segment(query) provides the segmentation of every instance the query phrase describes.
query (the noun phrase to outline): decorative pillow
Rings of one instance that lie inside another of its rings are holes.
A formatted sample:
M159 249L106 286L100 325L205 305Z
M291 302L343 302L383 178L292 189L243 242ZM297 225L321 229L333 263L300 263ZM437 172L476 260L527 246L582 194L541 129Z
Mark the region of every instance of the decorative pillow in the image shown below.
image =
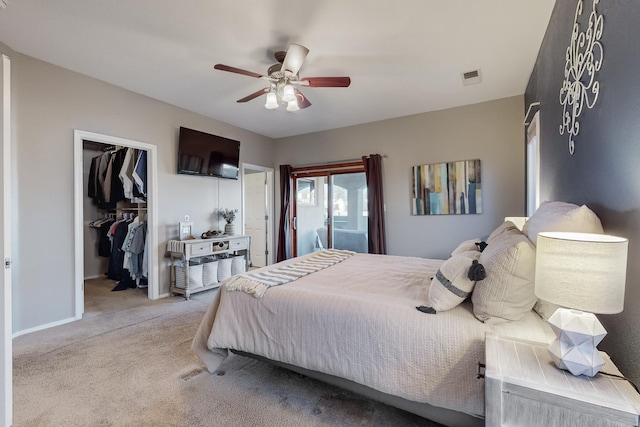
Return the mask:
M477 243L478 243L482 242L481 241L482 240L479 238L468 240L462 242L458 246L451 254L451 256L452 256L465 252L474 251L478 251Z
M535 263L535 248L525 235L516 228L504 230L492 239L485 250L481 254L479 261L484 267L486 271L486 278L477 282L472 295L474 315L480 320L487 323L496 323L507 320L519 320L532 309L537 300L534 291Z
M529 218L523 227L522 231L536 246L537 240L537 233L544 231L558 231L592 233L602 234L604 231L600 220L594 212L585 205L580 206L570 203L554 201L546 201L541 204L532 217Z
M487 239L487 243L489 244L494 240L500 235L505 232L508 232L514 230L518 230L518 228L513 222L506 220L501 224L491 233Z
M428 297L430 306L438 312L452 309L464 301L469 295L473 289L475 282L468 277L469 269L472 265L474 260L479 258L481 252L473 250L456 254L444 262L433 278L429 288Z

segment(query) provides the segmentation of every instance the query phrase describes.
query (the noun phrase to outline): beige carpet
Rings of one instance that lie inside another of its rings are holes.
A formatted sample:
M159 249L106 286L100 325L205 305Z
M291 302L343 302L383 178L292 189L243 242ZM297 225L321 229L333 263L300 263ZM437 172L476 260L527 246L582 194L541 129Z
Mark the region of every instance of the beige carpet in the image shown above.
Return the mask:
M226 360L220 368L223 375L209 374L189 349L193 335L215 291L195 294L189 302L177 297L149 302L142 290L132 289L112 293L113 281L95 280L86 284L86 313L83 320L16 338L14 342L14 426L327 426L437 426L427 420L271 365L235 355Z

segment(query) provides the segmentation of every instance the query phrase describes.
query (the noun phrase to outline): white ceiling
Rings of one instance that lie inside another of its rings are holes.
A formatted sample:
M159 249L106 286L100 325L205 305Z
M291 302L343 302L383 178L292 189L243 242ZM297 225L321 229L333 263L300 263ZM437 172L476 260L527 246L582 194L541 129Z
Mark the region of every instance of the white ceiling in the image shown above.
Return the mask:
M437 110L523 94L535 61L555 0L234 0L4 0L8 6L0 11L0 41L16 51L273 138L289 136ZM264 109L264 95L247 103L235 103L241 98L266 86L264 80L212 69L215 63L221 63L262 74L274 63L273 52L287 49L290 42L308 47L310 52L299 73L301 77L350 76L352 81L350 88L301 88L313 106L296 112ZM482 83L463 87L460 73L480 69Z

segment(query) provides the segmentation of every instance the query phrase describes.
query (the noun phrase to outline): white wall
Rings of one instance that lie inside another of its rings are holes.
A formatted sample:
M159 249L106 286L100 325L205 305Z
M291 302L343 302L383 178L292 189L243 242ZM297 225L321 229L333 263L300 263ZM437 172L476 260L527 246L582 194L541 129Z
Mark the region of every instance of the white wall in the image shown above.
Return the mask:
M178 130L181 125L241 141L241 161L273 168L273 141L267 138L20 54L11 51L13 69L16 124L14 146L16 153L16 197L14 221L14 302L13 331L17 332L68 319L74 315L73 168L73 130L77 129L154 144L158 146L159 226L159 259L151 261L160 264L160 295L169 291L168 264L164 257L166 240L177 237L177 223L188 213L191 217L198 233L217 227L217 217L212 213L219 207L241 209L241 182L175 174Z
M523 115L523 96L518 96L494 101L447 110L404 117L328 131L276 140L276 164L300 165L354 159L373 153L388 155L383 162L386 207L387 244L389 254L418 256L436 258L446 258L458 243L466 239L486 236L507 216L524 216L524 149L522 119ZM411 216L411 168L416 165L477 158L482 160L482 180L483 214L477 215Z

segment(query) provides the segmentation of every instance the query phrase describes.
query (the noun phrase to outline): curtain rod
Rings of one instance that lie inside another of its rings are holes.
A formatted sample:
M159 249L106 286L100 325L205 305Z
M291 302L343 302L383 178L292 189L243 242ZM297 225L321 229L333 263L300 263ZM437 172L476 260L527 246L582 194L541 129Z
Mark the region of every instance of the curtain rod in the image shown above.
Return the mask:
M523 125L527 125L530 124L530 121L527 121L527 117L528 118L532 108L535 106L539 106L540 104L540 102L534 102L530 104L524 118Z
M293 166L294 168L313 167L331 166L332 165L344 163L357 162L362 160L362 158L358 158L356 159L350 159L338 161L322 163L312 163L304 164ZM379 155L383 158L388 158L389 156L385 154L383 155ZM369 156L364 156L367 157Z

